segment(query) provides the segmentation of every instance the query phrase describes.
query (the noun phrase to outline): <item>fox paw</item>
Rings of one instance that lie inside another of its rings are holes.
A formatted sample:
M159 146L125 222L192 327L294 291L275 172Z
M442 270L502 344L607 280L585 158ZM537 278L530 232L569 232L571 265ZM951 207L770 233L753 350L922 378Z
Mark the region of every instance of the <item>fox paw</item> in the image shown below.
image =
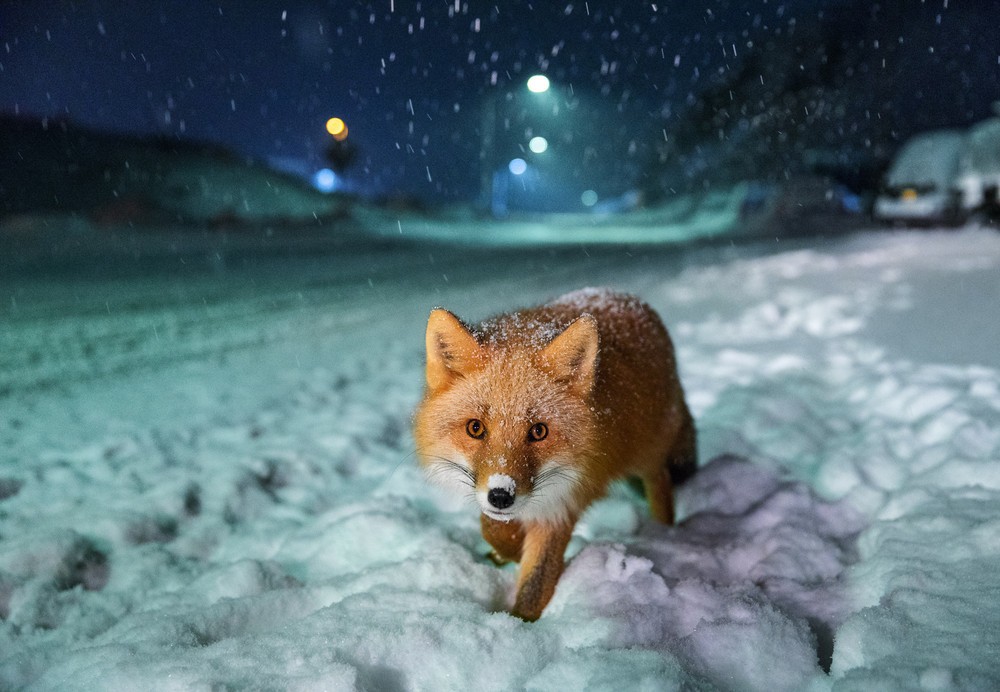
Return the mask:
M497 566L503 566L513 561L504 557L497 551L494 549L487 553L486 557Z

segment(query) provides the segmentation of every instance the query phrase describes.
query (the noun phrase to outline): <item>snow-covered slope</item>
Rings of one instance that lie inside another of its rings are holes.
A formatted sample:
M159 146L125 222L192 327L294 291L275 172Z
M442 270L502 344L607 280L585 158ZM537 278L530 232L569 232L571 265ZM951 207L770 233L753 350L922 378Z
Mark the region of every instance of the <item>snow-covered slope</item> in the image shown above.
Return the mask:
M177 139L133 136L88 129L67 120L37 120L0 115L0 219L8 215L31 218L52 213L82 215L101 227L183 224L220 227L254 227L264 225L300 225L321 218L338 218L347 212L347 202L339 196L321 194L296 177L249 160L218 146ZM0 227L0 236L10 231Z
M451 251L438 246L277 261L217 274L58 282L24 277L3 281L0 382L0 687L38 689L710 689L755 690L986 689L1000 686L996 663L1000 642L1000 318L1000 237L989 231L862 236L813 247L633 251L605 249ZM588 284L635 290L652 303L672 329L684 383L699 426L703 470L680 491L680 525L656 526L630 488L618 487L583 518L571 546L572 560L543 619L530 625L505 615L514 574L487 561L474 509L427 486L416 468L408 428L422 385L423 326L430 307L443 304L471 320Z

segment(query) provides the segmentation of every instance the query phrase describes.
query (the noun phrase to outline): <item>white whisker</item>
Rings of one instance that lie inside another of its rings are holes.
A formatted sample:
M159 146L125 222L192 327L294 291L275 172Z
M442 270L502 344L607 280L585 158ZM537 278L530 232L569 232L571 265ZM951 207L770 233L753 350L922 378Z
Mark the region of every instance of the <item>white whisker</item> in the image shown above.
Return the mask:
M525 521L557 522L566 521L576 509L574 497L582 479L580 472L570 465L556 461L550 461L545 464L535 478L534 489L530 496L526 498L524 504L518 513L518 517Z
M424 470L427 478L436 485L452 490L462 495L471 495L474 499L476 480L475 474L466 461L460 457L456 460L438 455L429 455Z

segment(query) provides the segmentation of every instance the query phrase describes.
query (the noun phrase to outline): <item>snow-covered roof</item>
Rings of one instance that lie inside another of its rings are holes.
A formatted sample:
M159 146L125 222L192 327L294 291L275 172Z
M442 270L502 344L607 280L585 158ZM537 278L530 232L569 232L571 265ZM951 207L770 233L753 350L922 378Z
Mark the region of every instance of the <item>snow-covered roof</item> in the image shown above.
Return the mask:
M965 137L962 132L955 130L941 130L918 135L905 144L896 158L889 172L887 181L890 186L931 185L938 187L946 187L954 180Z
M1000 118L993 118L980 123L970 129L967 136L967 141L961 161L962 172L986 174L1000 174Z

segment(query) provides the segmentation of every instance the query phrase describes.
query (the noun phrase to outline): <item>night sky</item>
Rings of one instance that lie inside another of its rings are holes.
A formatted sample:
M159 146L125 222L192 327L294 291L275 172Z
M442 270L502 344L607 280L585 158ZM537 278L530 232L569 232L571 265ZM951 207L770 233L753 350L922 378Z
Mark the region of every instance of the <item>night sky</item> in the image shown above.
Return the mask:
M472 2L457 0L350 2L153 0L149 1L5 1L0 9L0 112L31 117L66 118L78 124L132 133L151 133L221 143L244 154L305 175L325 165L323 153L330 140L323 127L330 116L344 117L360 156L349 172L354 188L368 195L405 191L434 199L471 199L476 197L483 103L521 89L528 76L542 71L564 90L602 103L608 130L595 136L623 149L659 136L698 94L709 76L732 68L775 33L865 6L869 16L847 17L855 22L903 22L882 32L913 51L886 99L895 105L902 138L912 131L947 125L967 125L988 115L990 102L1000 97L996 19L1000 3L936 0L882 4L913 6L886 19L879 3L825 1L719 0L712 2ZM873 66L884 46L872 40Z

